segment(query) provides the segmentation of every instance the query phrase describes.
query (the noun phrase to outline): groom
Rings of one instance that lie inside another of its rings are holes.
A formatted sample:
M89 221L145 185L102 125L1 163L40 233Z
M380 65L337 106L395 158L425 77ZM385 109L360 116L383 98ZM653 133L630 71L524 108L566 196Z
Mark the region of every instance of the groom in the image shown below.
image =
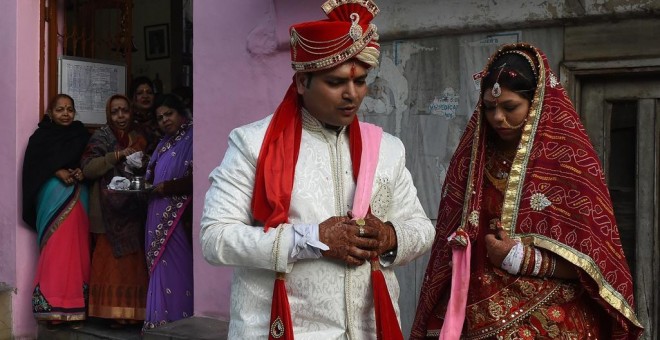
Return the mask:
M434 237L434 227L423 211L410 175L405 166L405 150L400 140L388 134L382 134L371 191L370 212L359 225L350 219L357 177L361 170L362 141L357 113L367 90L366 79L368 71L378 65L379 49L376 27L370 22L378 12L377 6L369 0L355 2L331 0L322 5L329 19L293 25L290 30L292 65L296 72L291 85L275 113L259 121L237 128L230 134L229 147L221 164L210 175L211 186L207 193L202 217L201 244L205 258L212 264L235 266L231 297L230 338L285 338L295 333L297 339L354 338L376 338L376 328L369 259L378 257L397 315L399 290L393 268L411 262L430 248Z

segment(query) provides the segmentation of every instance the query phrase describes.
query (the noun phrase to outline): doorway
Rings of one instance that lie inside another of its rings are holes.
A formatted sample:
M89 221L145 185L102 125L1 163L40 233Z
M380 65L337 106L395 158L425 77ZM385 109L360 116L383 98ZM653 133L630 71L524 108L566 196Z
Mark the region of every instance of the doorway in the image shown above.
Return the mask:
M188 107L192 107L192 59L193 37L192 0L171 0L158 2L143 0L41 0L41 51L40 80L45 85L40 94L42 108L39 112L44 113L45 102L59 91L58 57L63 56L100 60L119 63L126 66L127 93L132 79L138 76L144 76L152 80L159 92L173 93L181 97Z
M660 244L658 203L660 199L660 71L652 67L625 72L602 69L581 74L577 71L572 73L574 83L573 87L577 108L585 127L602 163L613 204L624 252L632 273L637 316L645 328L644 339L654 339L658 338L658 291L660 264Z

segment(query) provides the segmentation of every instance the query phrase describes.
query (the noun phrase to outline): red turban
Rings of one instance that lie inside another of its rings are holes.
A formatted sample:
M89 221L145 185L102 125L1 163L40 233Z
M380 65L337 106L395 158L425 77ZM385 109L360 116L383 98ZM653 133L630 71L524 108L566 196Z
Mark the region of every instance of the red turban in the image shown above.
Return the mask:
M376 26L370 23L380 10L371 0L328 0L321 7L329 18L325 20L301 23L294 25L290 28L291 45L291 57L293 69L297 71L308 72L330 68L338 65L354 57L372 66L376 66L378 62L379 51L378 36Z

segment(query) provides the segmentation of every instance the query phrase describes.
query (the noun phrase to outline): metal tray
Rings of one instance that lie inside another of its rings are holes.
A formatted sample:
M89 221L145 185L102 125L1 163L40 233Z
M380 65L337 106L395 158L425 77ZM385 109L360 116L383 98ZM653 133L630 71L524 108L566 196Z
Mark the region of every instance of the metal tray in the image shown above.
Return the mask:
M131 189L121 190L109 189L110 191L118 193L149 193L152 189L153 191L153 185L152 185L149 183L145 183L145 188L143 189Z

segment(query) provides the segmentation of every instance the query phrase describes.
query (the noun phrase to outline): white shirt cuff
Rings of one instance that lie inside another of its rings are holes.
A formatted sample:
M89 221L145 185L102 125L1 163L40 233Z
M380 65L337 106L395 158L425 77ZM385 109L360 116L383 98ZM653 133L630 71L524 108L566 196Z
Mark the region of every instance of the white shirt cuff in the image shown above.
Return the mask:
M316 224L294 224L292 229L294 233L294 238L292 248L289 253L289 264L303 259L316 259L322 257L321 250L327 251L330 248L319 240L319 226Z

